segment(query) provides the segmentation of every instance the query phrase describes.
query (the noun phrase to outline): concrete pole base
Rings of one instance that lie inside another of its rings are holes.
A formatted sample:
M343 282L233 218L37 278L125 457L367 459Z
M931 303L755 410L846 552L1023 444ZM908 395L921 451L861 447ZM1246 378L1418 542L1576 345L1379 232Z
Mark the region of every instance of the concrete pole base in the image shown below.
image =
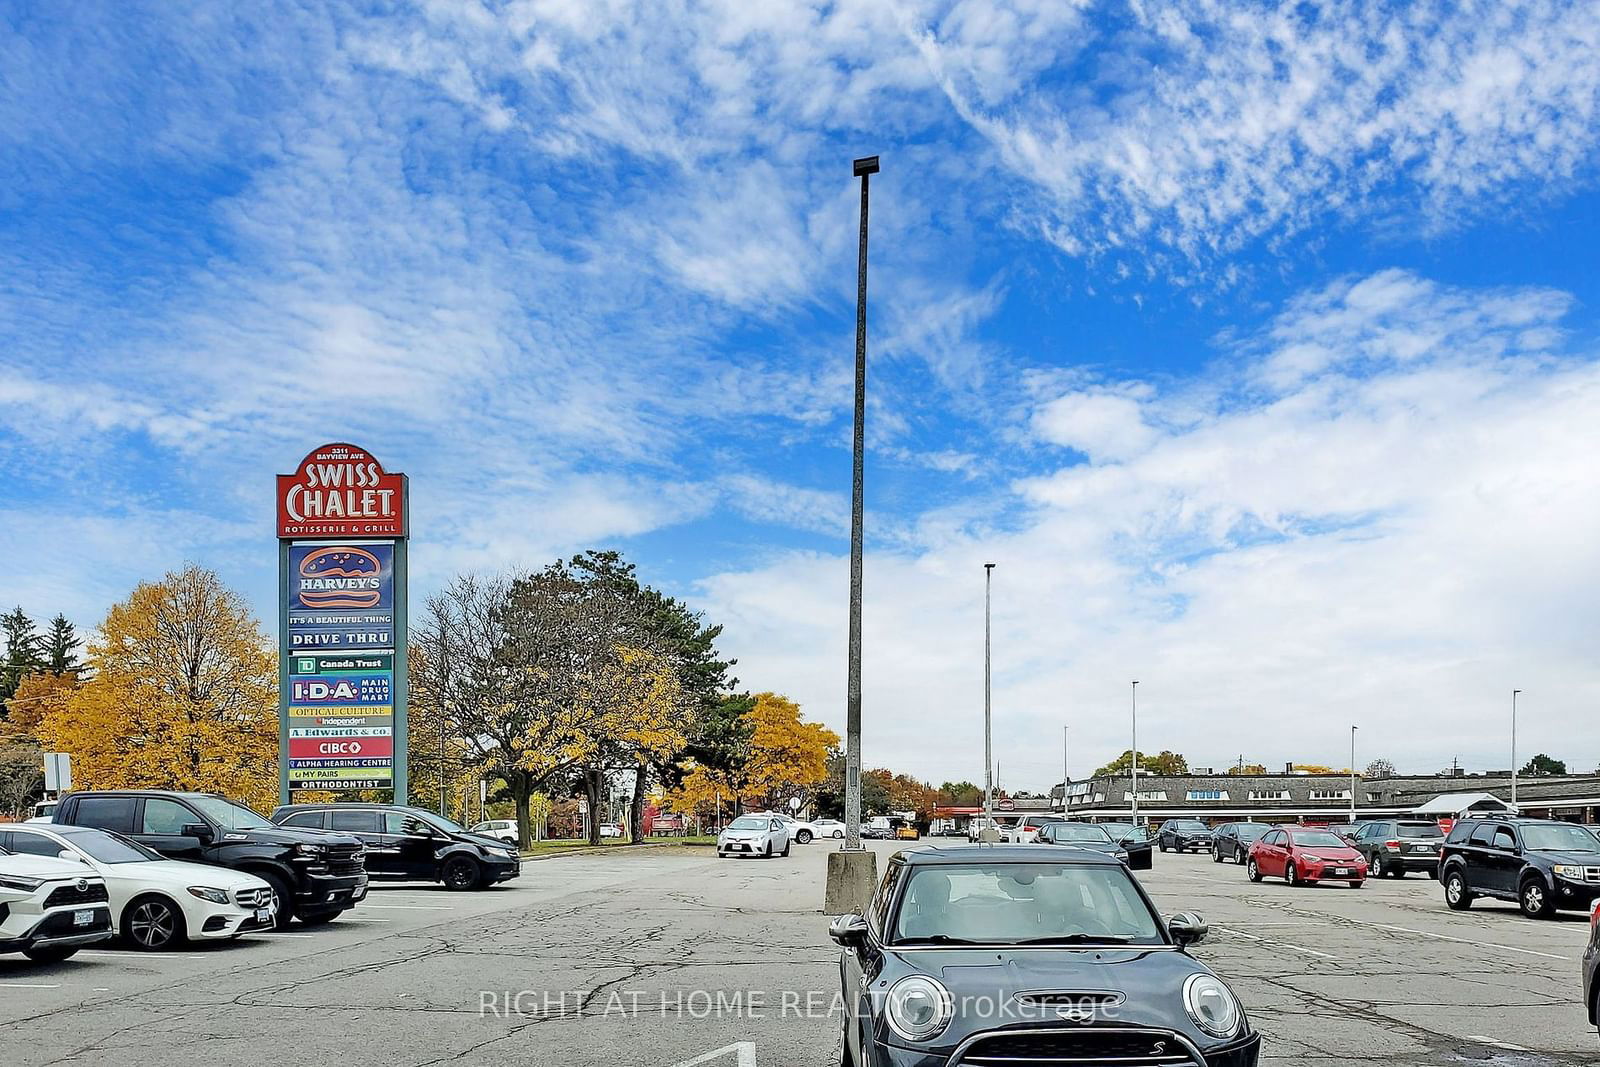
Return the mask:
M865 914L877 884L876 852L866 849L833 851L828 854L828 858L824 913L832 917L850 913Z

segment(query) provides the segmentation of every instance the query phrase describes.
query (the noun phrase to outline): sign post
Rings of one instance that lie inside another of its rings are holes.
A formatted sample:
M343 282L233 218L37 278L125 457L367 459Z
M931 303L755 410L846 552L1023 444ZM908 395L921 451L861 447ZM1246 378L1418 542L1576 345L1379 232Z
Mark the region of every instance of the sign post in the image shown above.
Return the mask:
M408 478L385 470L365 449L336 442L311 451L293 474L278 476L279 598L279 802L287 805L296 790L391 789L396 804L407 802L407 555L409 527Z

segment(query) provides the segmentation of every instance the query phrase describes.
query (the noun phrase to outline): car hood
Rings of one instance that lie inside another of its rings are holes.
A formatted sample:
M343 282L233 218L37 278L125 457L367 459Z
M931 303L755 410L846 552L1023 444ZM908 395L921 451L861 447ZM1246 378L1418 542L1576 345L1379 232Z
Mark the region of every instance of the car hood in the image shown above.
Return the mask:
M452 835L454 840L471 843L483 847L503 850L511 846L505 841L478 833L465 832Z
M252 889L267 887L267 883L253 875L223 867L175 860L154 860L150 861L97 865L97 870L105 876L109 882L124 881L175 886L204 886L228 890Z
M743 840L761 838L772 831L767 830L738 830L726 829L718 836L731 840Z
M326 846L341 846L360 847L364 844L359 838L343 832L299 827L292 828L275 826L270 828L254 828L247 830L222 829L218 844L251 842L290 845L302 843Z
M1097 1019L1109 1025L1151 1027L1179 1031L1203 1049L1228 1043L1201 1032L1188 1015L1182 1000L1183 983L1193 974L1212 974L1204 964L1172 948L1089 947L1077 950L1054 947L1037 949L887 950L882 978L888 985L873 984L875 989L884 989L909 973L935 976L949 989L956 1004L955 1017L937 1043L945 1055L973 1033L1011 1026L1060 1026L1064 1020L1051 1008L1024 1008L1017 994L1046 992L1119 994L1122 1001ZM905 1044L881 1021L882 1036L892 1044Z
M1537 856L1554 863L1569 865L1593 867L1600 866L1600 853L1572 851L1530 851L1529 855Z
M53 880L86 878L100 880L99 873L87 865L74 861L23 854L0 856L0 873Z
M1361 854L1353 848L1323 847L1315 847L1302 850L1297 848L1293 854L1298 858L1312 859L1326 862L1351 863L1361 858Z

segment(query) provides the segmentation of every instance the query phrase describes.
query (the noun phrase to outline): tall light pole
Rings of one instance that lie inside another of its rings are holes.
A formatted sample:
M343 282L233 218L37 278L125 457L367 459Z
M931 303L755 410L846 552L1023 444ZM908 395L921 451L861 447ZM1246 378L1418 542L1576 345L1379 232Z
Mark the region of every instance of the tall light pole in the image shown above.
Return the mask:
M1131 775L1131 821L1137 826L1138 810L1138 763L1137 738L1137 685L1140 683L1136 680L1131 682L1132 690L1131 704L1132 724Z
M855 159L852 173L861 179L858 257L858 301L856 326L852 489L848 642L846 789L846 850L861 850L861 757L860 746L861 718L862 604L864 501L864 428L866 377L866 310L869 198L870 175L880 170L878 156Z
M994 768L992 755L991 650L991 605L992 573L995 563L984 563L985 575L984 647L984 729L985 783L984 806L985 829L993 825L992 804L994 781Z
M1070 781L1070 751L1069 726L1063 725L1063 815L1069 814L1068 786Z
M1350 821L1353 825L1356 820L1356 772L1355 768L1356 762L1356 740L1357 726L1353 724L1351 730L1350 780L1351 786Z
M1514 809L1517 805L1518 789L1517 744L1517 699L1521 689L1513 689L1512 694L1511 749L1511 803Z

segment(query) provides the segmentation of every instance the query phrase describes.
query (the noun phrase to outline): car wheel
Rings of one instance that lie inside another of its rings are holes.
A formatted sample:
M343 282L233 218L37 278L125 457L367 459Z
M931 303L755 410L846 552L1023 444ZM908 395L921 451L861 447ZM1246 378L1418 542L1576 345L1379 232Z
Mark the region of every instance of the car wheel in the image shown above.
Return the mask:
M1447 906L1454 910L1465 910L1469 908L1474 898L1467 888L1466 882L1463 874L1460 870L1453 870L1444 877L1444 895Z
M1220 864L1222 861L1221 849L1213 846L1212 853L1213 862Z
M836 830L832 836L836 839L844 839L845 835L844 830Z
M1285 881L1292 886L1297 886L1301 884L1297 871L1293 862L1286 863L1285 872Z
M1363 887L1364 882L1359 880L1349 882L1349 887L1353 889L1359 889Z
M796 841L800 844L804 845L809 844L814 837L810 831L801 829L796 835Z
M124 911L120 931L123 939L134 948L145 951L164 951L186 941L186 931L182 912L170 900L157 896L148 896L134 899Z
M476 861L464 856L456 856L446 861L440 872L440 880L447 889L454 891L466 891L478 888L482 880L481 871Z
M1555 911L1554 905L1542 880L1537 877L1531 877L1525 880L1519 894L1519 900L1523 913L1530 918L1543 919L1551 917Z
M764 857L770 859L773 855L772 841L768 840L765 846Z
M77 953L78 947L56 947L50 946L24 950L24 955L33 962L48 964L58 963L69 959Z
M1390 870L1390 876L1399 879L1405 878L1407 873L1406 869L1402 866Z
M1165 853L1169 851L1168 847L1164 841L1158 843L1159 850L1163 853Z
M296 911L293 897L286 883L275 873L264 871L249 871L254 875L267 882L271 889L274 907L274 925L277 930L285 930L295 916Z
M787 841L780 854L783 857L787 857L790 855L791 845Z
M1249 881L1258 883L1262 881L1262 875L1257 862L1253 857L1247 861L1247 876Z

